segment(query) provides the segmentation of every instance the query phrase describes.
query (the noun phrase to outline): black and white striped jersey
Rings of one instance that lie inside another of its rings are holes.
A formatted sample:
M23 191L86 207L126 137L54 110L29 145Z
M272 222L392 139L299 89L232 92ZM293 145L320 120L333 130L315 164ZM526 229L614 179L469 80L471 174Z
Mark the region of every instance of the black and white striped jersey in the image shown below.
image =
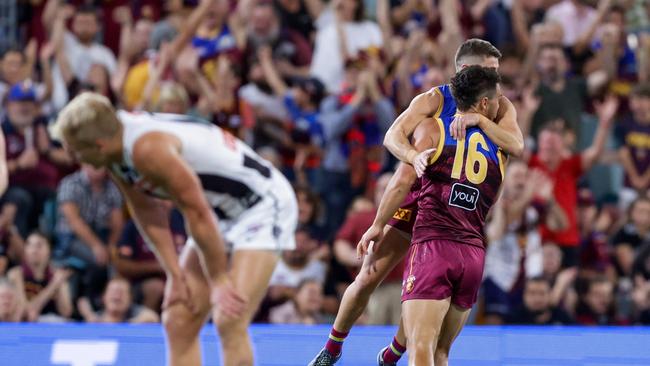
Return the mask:
M133 165L132 156L134 145L140 137L149 132L161 132L168 133L178 138L182 143L181 153L183 158L199 177L206 197L220 219L235 219L245 211L260 201L273 190L281 173L268 162L260 157L247 145L229 133L218 127L191 116L170 114L132 113L119 111L118 116L124 127L123 140L124 158L122 164L111 166L111 171L125 182L150 195L160 198L168 198L166 192L144 181Z

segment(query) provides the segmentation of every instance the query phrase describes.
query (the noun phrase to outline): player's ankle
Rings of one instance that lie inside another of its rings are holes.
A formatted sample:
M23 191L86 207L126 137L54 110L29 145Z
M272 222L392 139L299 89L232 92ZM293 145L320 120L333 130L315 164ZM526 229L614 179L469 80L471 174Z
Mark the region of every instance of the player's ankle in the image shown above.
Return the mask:
M406 347L403 345L394 337L391 343L384 352L383 357L384 362L389 363L396 363L402 356L405 351L406 351Z
M349 332L342 332L338 331L333 327L329 335L328 340L325 347L329 353L333 356L338 356L341 352L343 343Z

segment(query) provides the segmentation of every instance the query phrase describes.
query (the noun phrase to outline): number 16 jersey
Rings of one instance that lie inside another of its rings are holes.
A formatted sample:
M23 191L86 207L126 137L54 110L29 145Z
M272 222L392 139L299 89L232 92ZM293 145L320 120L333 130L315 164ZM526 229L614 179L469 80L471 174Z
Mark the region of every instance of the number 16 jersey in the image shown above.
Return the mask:
M485 247L484 229L485 219L490 208L495 203L504 173L504 157L499 147L478 127L467 128L465 140L457 140L450 136L450 126L455 117L453 113L442 113L436 120L440 130L438 145L421 180L421 185L418 202L418 213L413 232L412 242L415 244L431 240L448 240L481 247ZM437 88L441 95L443 103L455 106L448 84Z

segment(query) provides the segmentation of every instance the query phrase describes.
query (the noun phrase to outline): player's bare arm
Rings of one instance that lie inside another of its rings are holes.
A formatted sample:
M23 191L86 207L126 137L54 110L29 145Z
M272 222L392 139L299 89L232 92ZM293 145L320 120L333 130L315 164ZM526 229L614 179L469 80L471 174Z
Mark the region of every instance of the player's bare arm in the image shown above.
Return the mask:
M398 116L386 133L383 144L393 155L403 162L413 165L413 159L417 156L418 152L414 146L410 143L409 138L421 121L433 115L441 104L441 97L439 93L434 90L430 90L415 97L411 102L408 108Z
M499 109L496 121L493 121L483 115L476 113L468 113L458 117L452 123L450 129L452 137L459 139L464 139L467 127L476 126L482 129L490 139L511 156L518 157L522 157L524 150L524 140L523 135L517 121L517 112L512 102L506 96L500 96L499 101Z
M213 212L204 195L201 184L197 176L180 156L181 144L178 138L162 132L150 132L139 138L134 147L133 156L133 162L136 168L148 182L164 190L174 202L183 214L190 233L198 245L202 256L202 265L212 289L218 293L213 293L212 297L220 299L222 309L226 315L236 316L240 315L243 309L244 302L234 291L226 274L227 266L227 260L224 243L218 230L216 219Z
M189 290L184 281L178 258L169 226L168 210L155 199L127 185L119 178L111 173L111 177L122 193L132 216L141 234L156 256L167 276L167 287L163 307L163 309L180 302L185 302L188 307L193 307Z
M133 154L133 161L136 168L148 182L165 190L181 211L187 221L188 227L193 237L204 253L205 259L205 266L210 280L216 281L224 274L227 261L223 242L218 232L216 220L209 205L204 196L198 178L180 156L181 143L176 137L160 132L152 132L144 135L136 142Z
M367 254L370 242L378 243L381 239L383 235L383 229L405 199L417 177L415 169L410 165L404 163L400 163L395 173L391 178L387 186L378 208L376 216L372 225L363 236L357 247L357 254L360 256ZM435 151L439 137L438 125L431 119L426 122L419 124L413 133L414 145L417 151Z

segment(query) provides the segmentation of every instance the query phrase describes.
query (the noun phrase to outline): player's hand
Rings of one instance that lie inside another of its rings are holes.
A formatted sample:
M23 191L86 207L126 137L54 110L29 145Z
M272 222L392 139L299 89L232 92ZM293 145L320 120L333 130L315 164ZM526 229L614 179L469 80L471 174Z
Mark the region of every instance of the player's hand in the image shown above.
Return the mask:
M421 177L424 173L428 165L429 160L431 156L437 149L436 148L432 148L418 153L413 159L412 164L415 170L418 177Z
M229 318L237 318L243 315L247 306L247 301L237 293L230 280L223 276L224 278L217 281L212 286L210 297L211 305L215 306L219 309L220 313Z
M184 305L194 313L197 311L195 304L192 299L191 292L184 275L180 275L174 276L168 275L165 286L164 298L162 308L165 309L179 303Z
M369 254L375 249L379 242L383 237L384 233L383 231L383 227L372 225L363 235L359 242L357 246L357 255L359 260L365 255Z
M467 114L457 115L450 126L450 133L453 138L459 140L463 140L466 135L466 129L470 127L478 125L480 119L480 115L476 113L465 113Z

